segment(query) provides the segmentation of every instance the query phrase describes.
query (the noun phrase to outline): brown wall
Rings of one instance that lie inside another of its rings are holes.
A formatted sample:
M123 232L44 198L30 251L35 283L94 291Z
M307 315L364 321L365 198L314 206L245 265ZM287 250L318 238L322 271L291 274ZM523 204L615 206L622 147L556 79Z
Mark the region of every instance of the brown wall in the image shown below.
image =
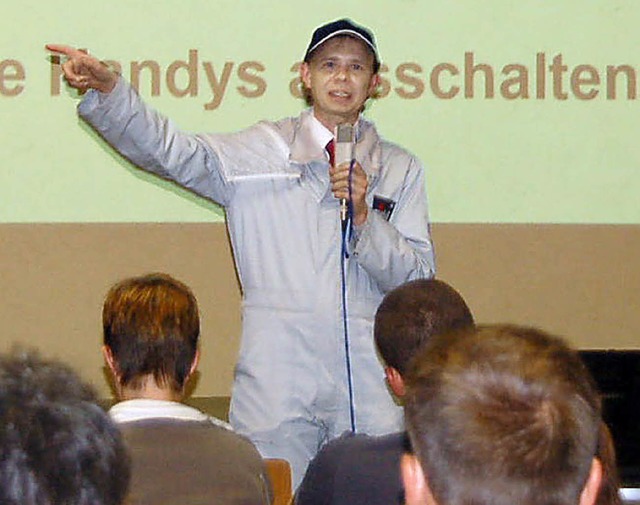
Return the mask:
M0 350L6 350L15 342L40 348L46 355L64 358L107 394L108 389L103 380L100 316L102 298L111 284L124 277L154 271L165 271L190 284L199 300L202 316L203 343L200 380L194 394L198 396L229 395L238 342L240 294L223 224L149 224L0 224ZM453 284L465 297L480 322L515 322L535 325L567 336L575 345L585 348L640 348L640 226L435 224L432 229L436 248L439 277Z

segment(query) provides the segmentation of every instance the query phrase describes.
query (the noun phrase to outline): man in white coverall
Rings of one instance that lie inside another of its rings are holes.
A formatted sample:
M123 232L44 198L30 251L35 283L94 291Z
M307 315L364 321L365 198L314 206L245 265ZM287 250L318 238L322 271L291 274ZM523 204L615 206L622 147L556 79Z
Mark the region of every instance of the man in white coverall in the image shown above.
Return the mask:
M47 49L68 56L62 68L70 86L87 92L79 107L79 114L118 151L140 167L174 181L223 206L243 294L243 324L241 344L232 393L230 420L237 432L247 435L265 457L281 457L291 462L294 487L302 477L309 461L323 443L349 429L364 433L381 434L401 429L402 413L388 393L372 337L373 316L385 292L408 280L434 276L434 257L429 231L424 174L420 162L405 150L379 137L373 124L361 116L364 104L379 86L379 57L372 33L344 18L319 27L314 33L301 66L301 81L313 105L296 117L273 122L264 121L237 133L193 135L179 131L173 123L145 105L132 87L95 58L68 46L49 45ZM337 124L355 124L355 162L331 167L325 146L333 137ZM345 248L339 211L341 199L350 199L352 234L347 229Z

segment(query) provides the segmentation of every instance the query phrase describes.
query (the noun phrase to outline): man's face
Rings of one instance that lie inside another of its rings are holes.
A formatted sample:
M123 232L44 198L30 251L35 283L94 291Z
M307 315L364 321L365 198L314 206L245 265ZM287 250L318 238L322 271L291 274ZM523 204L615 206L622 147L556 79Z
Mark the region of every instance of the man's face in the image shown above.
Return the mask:
M373 73L374 57L363 42L349 37L336 37L326 42L317 49L308 63L304 62L301 67L301 78L305 86L310 90L313 100L314 115L331 131L337 124L348 123L354 124L365 102L373 92L379 83L379 76Z

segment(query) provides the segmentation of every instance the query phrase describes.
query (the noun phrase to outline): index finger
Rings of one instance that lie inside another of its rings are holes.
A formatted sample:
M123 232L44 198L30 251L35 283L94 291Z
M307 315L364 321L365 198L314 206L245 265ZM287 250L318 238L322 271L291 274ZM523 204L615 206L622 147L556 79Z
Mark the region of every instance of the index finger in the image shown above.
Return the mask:
M57 44L46 44L46 49L55 53L62 54L70 58L73 58L82 56L86 56L86 52L84 52L67 45Z

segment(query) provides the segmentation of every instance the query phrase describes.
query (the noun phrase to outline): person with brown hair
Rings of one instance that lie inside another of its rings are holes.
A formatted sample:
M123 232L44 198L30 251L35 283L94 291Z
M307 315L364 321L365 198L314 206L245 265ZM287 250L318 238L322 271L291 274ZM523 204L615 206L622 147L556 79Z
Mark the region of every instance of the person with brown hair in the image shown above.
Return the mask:
M104 358L113 377L118 401L108 412L121 428L131 452L133 467L129 504L134 505L177 505L201 503L248 504L262 505L270 502L270 490L261 456L249 440L233 432L227 424L183 403L185 389L197 366L199 354L200 323L196 298L186 285L166 274L156 273L122 280L109 289L103 308Z
M382 436L353 435L347 434L328 443L311 462L296 495L296 505L388 505L403 503L403 493L400 475L400 458L403 453L410 449L405 431ZM390 389L401 403L405 393L404 378L410 361L424 344L436 334L474 325L474 321L470 310L462 296L452 287L442 280L430 279L420 279L405 283L391 291L385 296L376 313L374 328L375 344L385 364L385 375Z
M594 381L578 355L561 339L536 329L506 325L472 328L437 336L426 344L413 363L407 377L405 412L407 427L415 454L403 456L402 469L407 505L461 505L471 503L478 505L595 505L602 478L602 464L597 457L601 425L601 400Z

